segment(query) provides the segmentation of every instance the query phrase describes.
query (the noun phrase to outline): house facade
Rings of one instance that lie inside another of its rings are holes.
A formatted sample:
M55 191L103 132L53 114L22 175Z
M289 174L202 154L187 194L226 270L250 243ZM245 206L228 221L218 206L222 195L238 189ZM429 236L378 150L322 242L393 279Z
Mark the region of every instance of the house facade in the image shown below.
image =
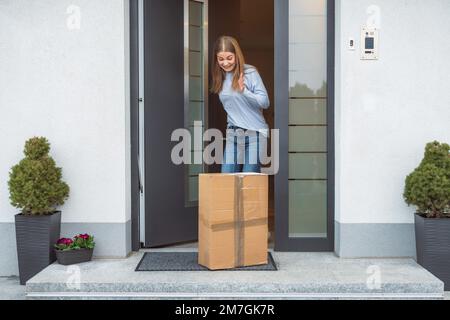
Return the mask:
M9 169L21 159L24 142L32 136L46 136L52 145L51 153L71 189L70 197L62 208L62 237L88 232L96 237L95 256L106 258L125 257L143 247L167 246L196 239L198 173L217 171L217 166L204 164L176 165L169 161L174 144L170 135L176 128L223 130L225 125L223 111L215 96L208 93L208 70L212 45L217 36L226 33L239 38L248 62L258 68L270 94L271 106L264 114L271 128L278 129L271 142L278 147L279 167L270 177L270 229L274 251L330 251L343 258L366 257L415 257L413 208L407 206L402 197L405 177L420 163L426 143L435 140L448 143L450 139L450 63L447 58L450 4L447 0L400 1L382 0L230 0L225 7L223 1L207 0L21 0L0 2L0 241L0 276L18 275L14 220L17 210L10 205L7 184Z

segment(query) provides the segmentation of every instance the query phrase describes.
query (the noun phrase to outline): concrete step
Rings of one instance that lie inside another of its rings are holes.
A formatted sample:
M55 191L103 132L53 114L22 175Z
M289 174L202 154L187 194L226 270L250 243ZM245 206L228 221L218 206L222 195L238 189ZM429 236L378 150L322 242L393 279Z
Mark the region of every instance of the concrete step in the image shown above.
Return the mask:
M340 259L332 253L286 253L272 252L279 271L261 271L139 272L134 271L144 252L133 253L128 259L114 260L106 260L96 259L91 262L70 266L63 266L55 263L28 281L26 287L27 299L443 299L444 287L442 282L411 259ZM171 249L171 251L194 251L190 248Z

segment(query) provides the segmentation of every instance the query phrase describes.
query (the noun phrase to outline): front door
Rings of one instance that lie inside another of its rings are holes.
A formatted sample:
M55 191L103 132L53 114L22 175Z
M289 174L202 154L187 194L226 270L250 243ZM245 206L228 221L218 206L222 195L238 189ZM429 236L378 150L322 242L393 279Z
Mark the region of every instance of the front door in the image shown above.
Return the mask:
M144 117L145 151L145 247L153 247L197 240L198 182L198 174L204 171L203 164L177 165L172 159L172 149L178 142L171 141L175 130L185 128L192 133L203 131L205 115L205 91L207 69L205 48L207 12L205 2L194 0L145 0L144 5L144 88L145 113ZM192 139L193 148L192 154L202 152L203 146L194 145L194 139Z
M239 39L251 64L257 64L266 84L271 83L275 93L271 100L274 114L265 114L270 126L279 130L279 168L269 200L274 199L275 228L269 231L275 231L275 251L332 251L334 247L334 99L333 84L334 48L334 0L231 0L225 3L220 0L212 0L210 4L211 23L209 24L211 37L215 38L225 31ZM153 247L197 240L198 174L207 170L203 164L177 165L172 158L172 149L178 142L170 141L175 129L185 128L192 132L201 132L208 127L207 118L212 127L223 129L225 119L216 96L208 101L208 0L144 0L144 12L145 187L145 247ZM271 33L264 29L271 19L260 20L263 15L262 3L274 10L274 45L270 43ZM204 147L193 142L192 160ZM275 67L271 70L265 67L270 63ZM261 27L254 28L255 20ZM218 168L210 168L211 173Z

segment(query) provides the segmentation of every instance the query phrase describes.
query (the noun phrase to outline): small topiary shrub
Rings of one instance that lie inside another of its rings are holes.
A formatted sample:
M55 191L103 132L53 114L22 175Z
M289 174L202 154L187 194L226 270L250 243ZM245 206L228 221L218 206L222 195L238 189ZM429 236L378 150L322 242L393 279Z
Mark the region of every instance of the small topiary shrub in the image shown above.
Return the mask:
M43 137L35 137L30 139L26 142L24 151L25 157L17 165L13 166L9 174L9 179L8 184L10 195L11 204L16 207L22 210L22 214L27 215L47 215L53 213L58 205L63 205L69 194L69 187L66 183L62 181L62 169L57 167L54 160L49 155L50 145L47 139Z
M417 213L428 218L450 218L450 148L449 144L434 141L426 145L424 157L420 164L405 180L405 187L403 197L408 205L413 205L417 207Z

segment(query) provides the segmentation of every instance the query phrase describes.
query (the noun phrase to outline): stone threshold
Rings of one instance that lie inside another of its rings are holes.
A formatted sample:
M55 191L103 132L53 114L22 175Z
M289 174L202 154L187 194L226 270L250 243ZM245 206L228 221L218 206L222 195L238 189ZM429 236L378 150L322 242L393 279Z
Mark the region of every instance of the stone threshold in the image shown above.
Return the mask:
M128 259L116 259L112 260L96 259L91 262L72 266L63 266L56 263L48 267L28 282L26 287L27 299L228 299L274 299L407 299L444 299L443 283L411 259L341 259L333 253L292 253L272 252L279 271L220 271L134 272L135 268L143 255L143 251L132 254ZM172 248L146 251L195 251L191 248Z

